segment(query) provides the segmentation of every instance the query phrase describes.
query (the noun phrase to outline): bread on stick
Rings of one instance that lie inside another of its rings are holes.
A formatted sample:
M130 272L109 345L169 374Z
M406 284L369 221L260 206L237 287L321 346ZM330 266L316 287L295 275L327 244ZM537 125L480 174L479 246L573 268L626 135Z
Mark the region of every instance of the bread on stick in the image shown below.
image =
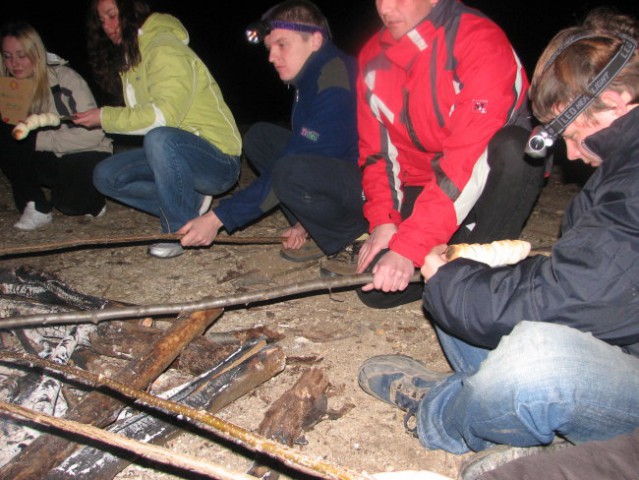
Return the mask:
M521 240L501 240L486 244L461 244L449 245L446 251L446 258L450 261L459 258L466 258L481 262L493 267L508 265L514 264L527 257L531 250L531 246L529 242Z
M29 115L24 122L19 122L12 131L13 137L17 140L22 140L27 137L30 131L40 128L47 127L55 127L60 125L60 118L58 114L50 112L45 113Z

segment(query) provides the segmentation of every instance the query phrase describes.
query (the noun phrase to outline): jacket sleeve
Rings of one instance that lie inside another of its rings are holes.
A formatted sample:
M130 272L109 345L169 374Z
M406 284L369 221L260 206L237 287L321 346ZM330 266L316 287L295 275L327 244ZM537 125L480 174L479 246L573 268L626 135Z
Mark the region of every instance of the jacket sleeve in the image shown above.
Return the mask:
M387 131L381 117L382 113L376 104L374 98L369 98L367 93L368 89L365 82L366 66L370 61L370 56L368 52L376 39L374 38L362 51L359 58L359 73L357 81L357 119L359 154L359 165L362 172L362 180L365 199L364 214L368 222L371 231L380 225L390 223L399 225L402 220L400 213L400 200L394 196L392 187L393 179L399 175L397 163L390 158L392 152L388 151Z
M142 135L154 128L161 126L179 127L187 114L194 99L194 85L197 73L194 60L185 53L185 46L165 43L148 49L140 65L133 71L123 76L124 95L127 102L127 107L102 107L101 112L102 125L105 131L119 134ZM139 84L136 89L130 83L140 68L144 68L145 83L141 92ZM136 104L129 104L134 96Z
M277 204L272 188L272 179L270 171L264 171L261 175L245 188L239 191L232 196L221 200L218 206L213 210L224 226L225 230L229 233L245 226L251 222L257 219Z
M625 346L639 342L639 299L636 293L639 274L639 246L637 242L639 219L639 198L621 195L616 191L582 214L554 246L551 257L534 256L510 267L494 268L467 259L458 259L442 267L426 284L424 292L424 305L441 327L470 343L493 349L504 334L508 334L516 324L523 320L559 323L587 332L609 343Z
M36 146L36 151L49 151L59 156L64 154L88 151L112 151L110 141L106 139L104 131L100 128L88 129L64 122L56 129L45 129L37 131ZM58 81L64 96L68 96L68 102L72 114L96 107L95 99L86 81L76 72L68 67L58 67L57 72ZM68 112L56 112L61 115Z

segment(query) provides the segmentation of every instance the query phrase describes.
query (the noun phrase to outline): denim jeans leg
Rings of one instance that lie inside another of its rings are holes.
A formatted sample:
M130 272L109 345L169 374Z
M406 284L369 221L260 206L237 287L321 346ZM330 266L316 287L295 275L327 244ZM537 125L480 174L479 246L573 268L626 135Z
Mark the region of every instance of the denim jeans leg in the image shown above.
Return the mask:
M586 333L566 326L537 322L521 322L508 336L504 337L496 349L490 352L475 374L456 373L432 389L422 401L418 414L418 434L423 445L432 449L443 449L452 453L461 454L470 450L479 451L496 444L507 444L517 446L530 446L550 443L557 434L574 443L607 438L630 432L639 426L639 359Z
M93 182L98 191L107 196L124 204L155 216L159 216L159 209L157 189L152 171L148 163L143 148L136 148L113 155L100 162L95 168L93 174Z
M435 330L440 344L449 363L453 368L454 372L470 375L476 373L479 369L480 365L486 358L490 350L472 345L462 340L447 333L435 324Z
M239 157L225 154L209 142L189 132L171 127L159 127L146 134L144 142L144 151L155 180L161 223L164 232L175 232L190 220L198 216L198 211L203 195L217 195L230 189L239 178L240 164Z

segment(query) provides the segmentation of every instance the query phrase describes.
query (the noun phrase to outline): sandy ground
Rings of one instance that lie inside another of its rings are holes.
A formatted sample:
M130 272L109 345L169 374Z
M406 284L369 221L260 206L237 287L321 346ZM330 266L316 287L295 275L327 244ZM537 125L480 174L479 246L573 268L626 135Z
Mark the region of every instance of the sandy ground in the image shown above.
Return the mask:
M341 418L321 422L305 433L305 444L298 447L305 453L339 465L368 473L405 470L430 470L455 478L464 457L426 449L404 431L401 412L366 395L357 385L357 369L365 359L378 354L400 353L414 356L440 372L449 370L432 328L425 319L419 302L384 311L372 310L362 305L353 290L334 293L317 293L256 306L228 309L208 332L224 331L257 326L265 326L284 335L279 343L288 357L320 357L316 366L327 374L334 394L329 399L329 407L335 409L350 405L354 407ZM72 249L17 256L0 256L0 268L25 265L54 274L70 285L86 293L137 304L176 303L282 286L319 277L318 261L295 264L281 259L278 245L244 245L216 244L211 248L189 250L181 257L164 261L146 255L146 244ZM36 232L19 232L11 226L18 219L6 180L0 176L0 217L2 236L0 248L81 238L108 237L158 233L157 219L110 201L106 215L97 219L66 217L55 211L53 223ZM580 188L556 166L522 236L535 247L549 247L556 238L564 205ZM219 416L249 430L256 430L270 404L295 383L305 366L290 365L280 374L220 412ZM249 451L232 451L214 438L183 434L169 443L169 449L202 457L237 472L246 471L253 461ZM235 235L276 236L287 226L284 216L277 211ZM117 475L118 479L162 479L183 478L156 470L133 465ZM245 168L241 184L248 182L253 174ZM302 474L287 474L283 478L303 478Z

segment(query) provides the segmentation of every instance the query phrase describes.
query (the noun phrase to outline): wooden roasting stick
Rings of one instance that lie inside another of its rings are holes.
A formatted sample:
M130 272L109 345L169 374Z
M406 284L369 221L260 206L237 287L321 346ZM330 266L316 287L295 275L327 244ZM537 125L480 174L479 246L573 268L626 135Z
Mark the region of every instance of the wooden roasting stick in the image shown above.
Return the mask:
M56 242L31 245L22 245L10 247L0 248L0 256L18 255L32 253L37 253L91 245L128 244L142 243L161 240L178 240L183 237L183 234L167 233L169 234L151 234L131 236L103 237L89 238L81 239L81 238ZM280 244L285 238L278 235L274 237L266 236L250 237L234 236L217 236L214 243L237 244Z
M37 314L6 318L2 322L2 327L7 329L56 324L83 323L97 323L108 320L145 317L182 313L213 308L226 308L239 305L244 305L316 291L336 289L362 285L372 282L374 276L368 272L363 274L349 275L327 279L317 279L282 287L278 287L256 292L229 295L215 299L204 299L186 303L106 308L101 310ZM530 253L538 254L543 252L531 252L529 242L518 240L505 240L486 244L462 244L449 246L446 254L449 261L461 257L469 258L486 263L492 267L514 263L524 258ZM421 274L416 271L410 282L421 282Z
M20 353L4 352L2 358L24 359L28 363L52 371L62 373L67 377L74 378L93 387L104 387L153 408L171 413L179 417L196 421L201 428L206 429L232 442L257 453L264 454L281 461L288 466L313 475L320 474L322 478L345 480L369 479L371 477L341 466L329 463L319 458L307 456L301 452L288 446L253 433L238 426L217 417L206 411L191 408L185 405L155 396L115 380L70 366L57 364L33 356ZM43 478L39 476L24 477L4 476L4 468L0 473L0 478L15 480L19 478ZM35 441L41 440L42 436Z
M147 388L175 359L189 342L204 332L222 313L221 309L194 312L186 318L181 318L170 326L158 341L150 345L146 354L140 358L131 361L120 370L116 376L116 380L134 389ZM21 480L30 480L44 478L47 472L74 451L77 445L69 440L61 437L46 434L38 437L9 463L0 469L0 479ZM104 426L112 422L123 407L123 403L98 391L92 391L66 415L67 419L93 425Z

